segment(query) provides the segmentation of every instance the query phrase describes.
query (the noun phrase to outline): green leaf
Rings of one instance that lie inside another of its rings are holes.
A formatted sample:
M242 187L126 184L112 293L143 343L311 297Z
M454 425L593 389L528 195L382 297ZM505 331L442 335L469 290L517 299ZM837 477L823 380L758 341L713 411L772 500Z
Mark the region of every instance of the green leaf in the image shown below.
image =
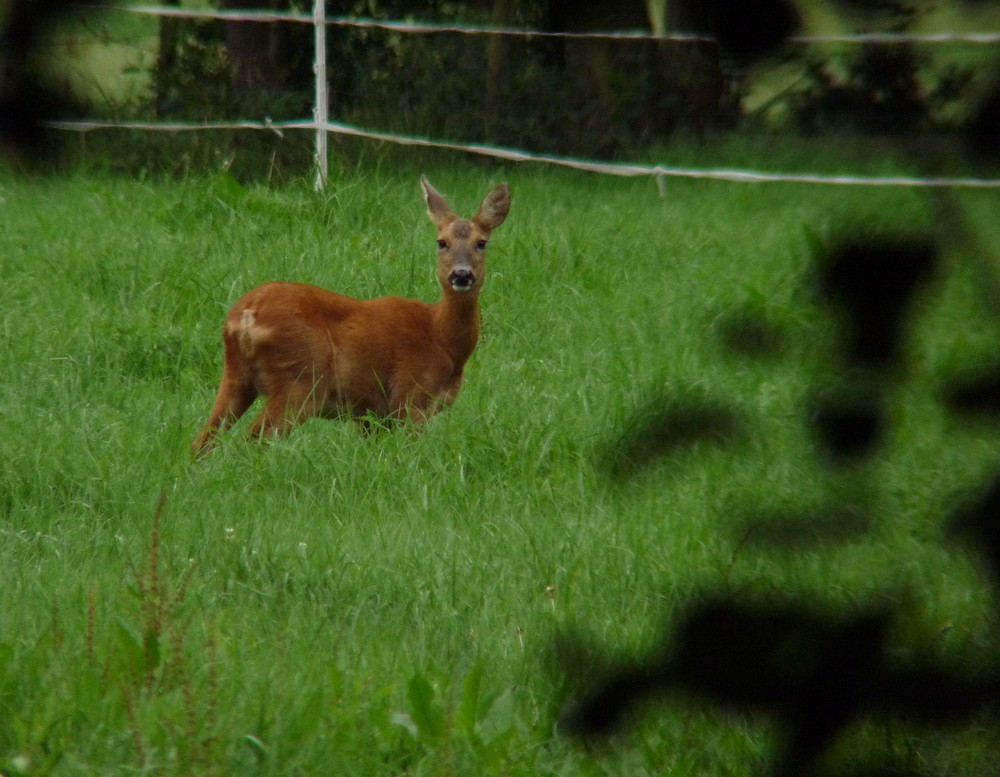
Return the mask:
M244 187L231 175L227 172L220 172L210 180L210 189L217 198L226 204L231 205L242 199L246 193Z
M125 673L135 679L141 678L145 672L145 653L143 645L143 640L138 631L120 618L117 622L116 657L117 663Z
M514 688L509 688L495 698L483 716L479 729L483 742L488 744L510 732L514 727Z
M258 765L264 764L268 757L268 748L259 738L251 734L245 734L243 739L247 744L256 759Z
M410 715L420 734L420 738L428 742L436 741L441 737L444 727L444 714L435 700L435 693L432 685L424 676L418 673L411 678L408 685L408 700L410 704Z
M458 732L469 739L475 739L481 693L483 671L482 662L476 662L462 680L462 688L459 706L455 715L455 724Z

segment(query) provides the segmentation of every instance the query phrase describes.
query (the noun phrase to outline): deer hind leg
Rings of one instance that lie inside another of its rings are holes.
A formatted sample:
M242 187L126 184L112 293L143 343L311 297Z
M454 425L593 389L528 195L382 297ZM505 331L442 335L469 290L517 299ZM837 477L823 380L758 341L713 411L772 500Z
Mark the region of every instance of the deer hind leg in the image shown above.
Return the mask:
M195 456L201 456L214 446L216 435L230 426L244 414L257 397L257 391L252 382L241 377L227 364L220 385L216 400L208 419L199 432L192 445L192 451Z
M294 426L317 414L320 404L317 400L317 386L311 382L299 380L277 390L270 394L261 412L249 427L248 434L251 439L260 439L281 436L285 434Z

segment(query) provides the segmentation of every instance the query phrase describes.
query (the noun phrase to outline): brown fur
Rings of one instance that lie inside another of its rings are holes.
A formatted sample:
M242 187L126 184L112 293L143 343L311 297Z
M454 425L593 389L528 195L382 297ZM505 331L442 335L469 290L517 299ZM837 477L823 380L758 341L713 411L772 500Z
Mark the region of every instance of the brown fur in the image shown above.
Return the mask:
M250 426L251 437L277 435L312 416L366 416L409 418L419 423L453 401L462 385L464 366L479 340L479 295L485 272L485 245L492 231L505 220L511 200L505 183L486 196L476 216L469 220L458 218L423 176L421 180L429 213L438 230L438 278L443 290L441 300L432 304L396 297L359 300L306 284L273 282L255 288L235 303L226 317L223 334L225 352L223 375L214 407L192 446L196 456L213 447L215 435L241 417L259 395L267 398L263 409Z

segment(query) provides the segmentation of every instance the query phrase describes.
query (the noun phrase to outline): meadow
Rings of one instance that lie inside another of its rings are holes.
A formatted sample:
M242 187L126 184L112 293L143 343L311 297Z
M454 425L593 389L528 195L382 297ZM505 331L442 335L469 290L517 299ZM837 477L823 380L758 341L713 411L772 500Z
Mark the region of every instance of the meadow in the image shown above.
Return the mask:
M104 175L0 176L0 257L3 285L0 391L0 772L9 775L738 775L766 773L781 733L768 715L739 714L693 695L666 693L606 744L584 747L559 723L568 706L606 662L656 653L691 603L706 595L761 596L841 613L882 602L898 613L890 639L893 654L930 657L974 673L996 660L996 601L977 554L947 535L956 510L997 471L998 426L954 415L940 399L949 379L997 359L1000 318L988 279L1000 272L994 191L953 193L968 232L959 236L940 216L937 200L919 190L669 181L662 197L653 183L526 166L486 166L453 159L412 160L402 154L389 162L339 170L321 194L304 181L275 187L239 183L226 173L169 181L128 180ZM266 279L301 280L362 298L391 294L436 300L434 235L416 182L421 171L467 216L496 182L508 180L514 199L509 219L492 237L483 305L483 336L456 404L416 435L402 428L365 435L349 424L314 419L271 445L249 442L236 430L203 460L191 461L188 446L210 407L221 368L221 320L235 298ZM927 234L942 244L940 270L917 298L907 335L905 367L888 384L891 426L884 445L860 462L833 467L816 447L810 404L844 380L840 330L814 289L817 254L847 229ZM976 718L940 728L882 719L857 722L839 741L830 768L845 775L881 758L900 774L984 774L1000 765L993 718ZM792 545L756 540L770 516L853 515L861 528L842 535L821 530ZM646 433L666 408L732 420L723 429L662 448Z

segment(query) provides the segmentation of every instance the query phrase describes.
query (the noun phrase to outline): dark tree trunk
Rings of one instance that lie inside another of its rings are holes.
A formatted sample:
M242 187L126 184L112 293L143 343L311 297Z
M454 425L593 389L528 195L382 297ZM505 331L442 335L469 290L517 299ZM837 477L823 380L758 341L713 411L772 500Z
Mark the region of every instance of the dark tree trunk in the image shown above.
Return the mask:
M688 42L666 41L662 47L662 71L665 79L665 87L677 95L677 114L675 118L679 126L699 133L727 121L727 84L722 70L718 44L713 41ZM710 34L699 17L697 3L685 2L667 2L666 27L669 32Z
M484 136L487 141L495 138L498 123L503 112L503 95L509 91L502 88L502 83L506 73L506 36L492 34L487 45L487 58L484 119ZM506 26L509 22L511 10L511 0L494 0L491 21L494 26Z
M678 129L700 132L727 122L731 111L728 84L720 62L718 46L711 42L569 40L564 43L564 64L568 82L581 90L592 109L583 119L596 132L606 131L610 137L625 128L629 141L647 141L666 136ZM652 28L645 0L611 3L601 0L549 0L547 29L583 32ZM665 24L667 32L697 32L703 25L701 3L696 0L667 0Z
M287 88L296 80L303 61L311 61L311 50L303 44L302 36L295 34L302 25L286 22L256 22L234 21L225 23L225 37L230 66L231 83L237 92L258 91L277 93ZM273 11L283 11L288 9L287 0L268 0L254 4L254 8ZM247 3L243 0L221 0L220 7L224 10L246 9Z
M157 116L162 117L169 115L169 107L172 101L171 88L174 77L177 59L177 52L181 20L170 16L164 16L159 19L159 46L155 76L155 110ZM176 7L180 6L180 0L164 0L163 6Z

